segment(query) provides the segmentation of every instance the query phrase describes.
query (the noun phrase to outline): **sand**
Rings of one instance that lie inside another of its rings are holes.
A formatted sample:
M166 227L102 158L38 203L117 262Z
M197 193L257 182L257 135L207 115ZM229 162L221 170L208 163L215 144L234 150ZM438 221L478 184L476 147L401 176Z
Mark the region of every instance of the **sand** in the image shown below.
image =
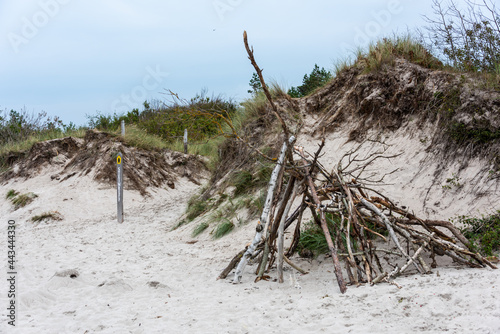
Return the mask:
M194 222L172 230L185 210L189 197L198 190L197 186L185 179L178 180L176 189L149 189L153 196L143 198L137 191L125 191L125 222L119 225L116 220L116 190L96 183L87 175L60 183L50 179L50 169L33 178L12 180L0 187L3 232L9 219L15 220L17 228L17 316L15 329L7 324L7 298L6 269L2 270L0 302L1 333L319 333L500 333L500 281L499 270L457 268L452 264L435 269L431 275L410 275L396 279L401 289L385 283L374 286L349 287L346 294L341 295L335 282L330 259L321 256L314 260L292 259L311 273L304 276L286 267L284 285L269 280L254 283L253 266L247 266L241 284L231 284L230 279L216 280L217 276L241 247L252 239L254 231L253 223L240 227L224 238L213 240L207 232L195 239L191 238ZM16 211L4 197L8 189L39 194L34 202ZM31 223L30 216L55 209L65 218L61 221ZM0 250L7 254L6 234L0 240Z

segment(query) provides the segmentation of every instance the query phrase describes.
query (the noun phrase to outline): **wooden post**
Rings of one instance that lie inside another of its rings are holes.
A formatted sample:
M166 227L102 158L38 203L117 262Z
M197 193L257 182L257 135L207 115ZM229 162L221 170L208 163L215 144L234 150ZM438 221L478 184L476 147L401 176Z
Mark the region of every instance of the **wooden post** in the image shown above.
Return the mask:
M125 136L125 122L123 119L121 122L121 135L124 136Z
M186 128L184 131L184 139L183 137L184 145L184 153L187 154L188 152L188 133Z
M119 152L116 159L117 165L117 219L118 223L123 223L123 165L122 154Z

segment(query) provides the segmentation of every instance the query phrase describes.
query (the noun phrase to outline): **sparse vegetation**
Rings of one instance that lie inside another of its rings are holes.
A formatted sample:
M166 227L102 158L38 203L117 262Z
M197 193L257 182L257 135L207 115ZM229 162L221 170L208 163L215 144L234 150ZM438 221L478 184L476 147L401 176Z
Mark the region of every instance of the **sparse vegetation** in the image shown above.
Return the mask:
M404 58L411 62L427 68L438 69L443 69L444 67L441 61L431 54L420 42L408 35L401 36L396 36L392 38L385 38L369 45L368 52L358 51L357 62L364 65L366 73L374 71L380 71L384 65L393 65L397 57Z
M462 7L454 1L443 3L437 0L433 0L434 17L426 17L428 24L426 28L428 35L422 36L429 48L435 48L451 66L461 71L472 72L487 72L499 75L500 63L500 21L500 13L492 0L485 0L480 3L469 0L465 0Z
M148 150L159 150L164 149L170 146L160 137L154 134L147 133L143 130L139 129L136 124L132 124L126 126L124 141L128 144L132 146Z
M498 252L500 248L500 209L496 213L479 218L466 216L460 216L453 221L464 226L461 230L465 237L469 239L473 248L474 249L484 255L491 256Z
M37 215L31 218L31 221L34 222L39 222L44 221L55 220L59 221L62 220L62 216L59 212L55 211L48 211L50 212L45 212L39 215Z
M38 195L35 194L31 192L30 193L22 194L18 194L17 196L11 197L10 198L11 201L14 206L14 210L24 207L32 202Z
M213 238L216 239L220 238L226 235L234 229L234 223L227 219L225 219L219 223L213 232Z
M247 171L243 170L237 172L233 174L232 181L233 186L234 184L235 190L234 195L237 196L247 193L253 186L254 179L252 173L251 173Z
M209 227L209 224L205 222L202 222L196 226L192 233L192 236L195 237L199 235Z
M19 194L18 192L13 189L11 189L7 192L6 197L6 199L9 199L13 198Z
M303 254L304 250L307 250L307 253L311 252L315 256L325 253L329 251L328 245L324 234L320 226L311 221L305 226L305 229L301 232L297 251L298 249L299 254ZM327 213L325 217L331 236L334 237L340 227L341 217L330 213ZM351 236L351 243L353 252L357 250L357 245L354 239ZM344 244L344 249L347 249L347 244L344 235L342 241Z
M172 227L171 231L173 231L184 225L188 223L189 222L185 219L184 219L180 221L175 225L173 226L175 227Z
M446 184L442 186L443 189L450 190L453 188L457 189L462 187L463 185L460 183L461 179L456 173L452 173L452 177L446 179Z
M320 254L328 252L328 246L324 235L321 228L316 224L309 222L301 233L299 242L297 251L298 250L299 254L303 254L304 250L306 249L311 252L316 256Z
M8 113L5 109L0 115L0 171L4 170L8 168L8 158L10 154L22 152L30 149L35 143L39 142L68 136L79 137L83 137L85 133L85 129L81 127L77 128L74 124L65 125L60 119L49 117L44 111L38 114L30 113L25 109L19 111L11 110Z
M193 196L188 203L188 207L186 213L186 218L189 222L193 220L199 216L207 210L208 206L206 201L202 199L197 196Z

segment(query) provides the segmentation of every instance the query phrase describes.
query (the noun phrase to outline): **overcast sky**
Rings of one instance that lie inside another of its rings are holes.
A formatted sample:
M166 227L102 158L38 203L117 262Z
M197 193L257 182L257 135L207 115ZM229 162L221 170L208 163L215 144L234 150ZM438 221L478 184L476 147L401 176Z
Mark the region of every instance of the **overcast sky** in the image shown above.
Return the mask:
M220 94L238 101L248 97L247 91L253 69L247 58L242 40L243 29L247 31L250 44L254 47L256 60L264 72L265 79L274 80L286 87L301 85L304 74L310 73L315 63L329 70L333 69L335 62L350 55L357 46L366 46L368 41L413 29L424 24L422 14L431 14L431 0L353 0L349 1L317 0L304 1L294 0L201 0L171 1L149 0L138 1L124 0L0 0L0 110L20 109L24 107L31 112L45 111L50 115L57 115L66 123L84 125L87 121L85 114L124 112L141 106L144 100L158 99L165 100L164 89L170 89L188 100L205 87L210 94Z

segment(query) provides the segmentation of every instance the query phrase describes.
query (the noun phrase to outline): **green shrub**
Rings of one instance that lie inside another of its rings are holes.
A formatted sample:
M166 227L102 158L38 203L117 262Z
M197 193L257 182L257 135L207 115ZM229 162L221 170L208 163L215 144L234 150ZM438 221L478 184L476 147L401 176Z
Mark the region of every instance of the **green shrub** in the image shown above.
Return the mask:
M312 252L316 256L322 253L328 252L329 248L325 237L322 228L313 222L312 221L307 224L305 228L301 233L298 246L299 253L306 249ZM335 236L340 228L341 221L341 217L330 213L326 213L325 216L327 224L332 240L334 240ZM357 250L357 244L354 238L351 237L351 243L353 252ZM346 235L342 233L341 237L344 245L344 249L347 249ZM352 230L350 235L353 235Z
M487 216L482 216L481 218L464 216L459 216L454 222L465 225L461 230L464 235L471 243L472 248L476 251L484 255L491 256L500 249L500 210L494 214Z
M322 230L319 226L311 222L307 224L305 230L301 232L298 247L299 254L305 249L310 250L316 256L320 254L328 252L329 249L324 235Z

